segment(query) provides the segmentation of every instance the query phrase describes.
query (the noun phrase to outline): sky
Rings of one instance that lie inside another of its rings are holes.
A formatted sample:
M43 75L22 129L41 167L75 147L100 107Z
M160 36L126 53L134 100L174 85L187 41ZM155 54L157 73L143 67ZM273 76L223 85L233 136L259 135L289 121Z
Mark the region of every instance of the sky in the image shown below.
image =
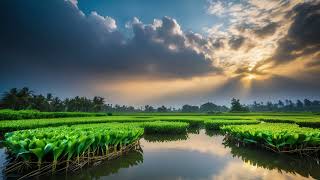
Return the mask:
M209 101L219 104L229 104L232 97L238 98L244 103L250 103L254 101L276 101L280 99L320 99L320 1L314 0L182 0L165 0L161 1L139 0L57 0L51 1L31 0L27 1L11 0L1 0L0 8L0 93L14 87L21 88L26 86L38 93L50 93L61 98L79 96L92 97L96 95L104 97L108 103L140 106L145 104L178 106L185 104L193 104L198 105Z

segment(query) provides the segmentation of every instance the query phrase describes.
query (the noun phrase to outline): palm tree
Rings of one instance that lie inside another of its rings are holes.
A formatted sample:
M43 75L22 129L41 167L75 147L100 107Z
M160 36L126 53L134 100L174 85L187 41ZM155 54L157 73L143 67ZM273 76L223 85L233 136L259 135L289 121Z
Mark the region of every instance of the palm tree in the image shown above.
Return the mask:
M17 109L18 101L18 92L17 88L14 88L10 89L10 91L4 93L3 95L0 103L3 108L16 109Z
M30 99L31 101L32 97L33 92L28 89L30 88L24 87L17 93L18 101L18 109L25 109L29 108L31 104Z
M105 101L103 97L95 96L93 99L93 110L96 112L102 111L104 103L105 103Z

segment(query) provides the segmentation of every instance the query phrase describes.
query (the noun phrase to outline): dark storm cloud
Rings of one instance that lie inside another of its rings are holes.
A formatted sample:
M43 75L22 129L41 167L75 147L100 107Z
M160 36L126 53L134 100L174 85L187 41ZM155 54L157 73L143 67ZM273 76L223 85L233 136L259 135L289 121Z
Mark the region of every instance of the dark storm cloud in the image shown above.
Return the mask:
M2 64L0 68L2 77L10 75L10 71L4 71L8 67L14 68L12 72L19 69L23 69L32 73L41 72L49 73L58 72L65 75L72 73L84 76L88 75L106 77L112 78L118 76L141 76L143 75L154 76L161 78L185 78L202 75L218 71L220 70L212 66L210 60L206 58L204 54L195 51L193 48L186 45L187 38L181 30L179 25L174 19L167 17L162 18L160 25L145 25L138 21L132 24L133 34L133 38L128 39L116 29L116 25L113 19L109 17L103 17L94 12L90 14L86 15L81 12L78 7L70 2L61 0L49 1L30 1L26 2L11 0L0 1L0 21L1 25L0 32L0 56Z
M239 49L243 44L245 42L245 38L242 36L233 36L229 39L228 43L231 48L235 50Z
M284 38L280 40L279 45L273 57L269 59L277 64L285 63L296 59L296 58L311 54L320 51L320 2L314 1L312 2L306 2L302 4L298 4L294 9L287 14L288 18L292 20L292 24L288 31L288 34Z

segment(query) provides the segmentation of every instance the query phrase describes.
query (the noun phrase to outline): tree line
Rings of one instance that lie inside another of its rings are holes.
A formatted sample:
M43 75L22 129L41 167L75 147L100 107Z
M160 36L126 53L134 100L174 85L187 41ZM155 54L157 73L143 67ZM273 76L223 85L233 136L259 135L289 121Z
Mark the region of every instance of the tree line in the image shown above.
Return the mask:
M286 112L295 112L300 111L319 112L320 110L320 101L318 100L310 100L308 99L292 101L292 100L287 99L285 100L280 100L277 102L272 103L274 102L269 101L265 103L263 102L258 102L254 101L253 104L248 105L249 110L252 111L260 111L258 112L265 111Z
M232 112L244 112L283 111L283 112L290 111L320 111L320 101L304 99L303 101L299 100L295 102L289 100L279 101L276 103L269 102L265 103L256 101L252 104L247 105L241 104L239 99L232 98L230 108L209 102L203 104L199 106L186 104L179 108L167 107L163 105L159 107L154 107L150 105L145 105L144 107L136 108L132 106L107 104L105 98L99 96L95 96L91 99L86 97L81 97L77 96L73 98L68 98L62 99L58 97L54 97L51 93L44 95L40 94L36 94L28 88L25 87L20 89L16 88L13 88L8 91L3 93L0 102L0 109L9 109L18 110L33 109L48 112L121 112L177 112L194 113L198 112L203 113Z

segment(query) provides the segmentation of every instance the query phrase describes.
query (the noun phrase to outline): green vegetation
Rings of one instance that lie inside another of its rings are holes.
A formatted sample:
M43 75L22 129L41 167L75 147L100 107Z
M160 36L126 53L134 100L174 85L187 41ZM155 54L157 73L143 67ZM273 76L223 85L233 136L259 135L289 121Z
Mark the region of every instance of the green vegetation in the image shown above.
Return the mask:
M202 115L216 115L223 114L227 112L237 113L256 112L302 112L300 113L309 112L314 112L319 114L320 110L320 100L311 100L307 99L294 101L288 99L284 100L280 100L276 103L268 101L269 102L258 102L254 101L253 104L244 105L240 103L239 99L232 98L231 103L231 109L224 105L219 105L209 102L203 104L199 106L186 104L179 108L178 109L164 106L156 107L149 105L145 105L143 109L130 106L116 104L114 106L107 103L103 97L96 96L91 99L86 97L76 96L73 98L60 99L59 97L55 97L50 93L44 94L36 94L27 87L20 88L22 89L13 88L3 93L0 99L0 109L5 109L24 110L35 109L44 112L98 112L119 113L123 115L122 113L126 113L130 114L135 113L156 113L159 115L167 114L174 115L188 113L187 115L195 114Z
M315 152L320 149L320 129L304 128L300 127L294 124L284 124L262 123L255 125L234 125L224 126L220 128L232 138L245 144L254 144L265 147L271 150L278 152L293 152L306 153Z
M249 108L241 104L239 99L237 99L233 98L231 101L231 110L229 111L234 112L249 112Z
M152 134L156 133L167 134L179 134L186 133L187 128L189 125L188 123L180 122L171 122L157 121L155 122L147 122L142 125L144 128L146 134Z
M34 110L22 110L16 111L8 109L3 109L5 110L0 110L0 120L9 120L28 119L41 119L54 118L73 117L84 117L101 116L105 116L108 114L104 113L96 113L76 112L42 112Z
M178 116L180 117L174 116L158 116L160 117L155 116L151 118L144 118L132 116L102 116L100 117L89 117L67 118L63 118L43 119L39 119L17 120L6 120L0 121L0 131L6 131L6 132L10 131L28 129L43 127L47 127L67 125L85 124L100 123L121 122L119 123L138 122L148 122L159 121L182 122L186 122L193 126L198 124L202 124L203 120L201 117L192 117Z
M67 126L43 128L39 128L28 130L23 130L11 132L5 134L5 139L3 142L11 154L15 156L18 161L23 160L24 163L30 163L37 162L39 170L43 171L45 169L40 166L45 162L52 162L52 170L54 171L57 165L66 162L67 170L70 163L76 162L76 165L80 165L83 159L106 157L110 154L110 149L112 153L121 152L124 148L137 142L143 134L174 134L179 136L186 136L186 131L189 124L184 122L176 122L154 121L152 122L118 123L81 124L71 126L67 127Z
M214 115L191 113L151 113L121 114L113 114L113 116L108 116L102 113L53 112L23 111L2 110L0 113L7 114L21 118L35 117L44 119L25 119L15 120L9 119L0 121L0 132L10 132L5 134L4 145L8 147L10 153L16 156L24 162L33 162L37 161L38 167L42 166L44 162L51 162L53 168L63 162L75 162L83 160L86 157L100 157L108 153L112 153L108 149L118 152L123 147L137 142L144 133L146 141L154 141L153 135L164 135L162 141L167 141L187 138L187 133L199 133L199 127L204 127L208 130L217 130L222 129L221 133L225 132L228 142L234 143L235 139L238 144L262 146L277 152L290 152L309 153L319 151L320 147L320 129L302 128L297 125L306 126L319 127L320 120L319 116L310 113L221 113ZM74 116L89 116L87 117L62 117L67 115ZM267 122L285 122L288 124L276 123L264 123ZM218 131L206 131L208 135ZM56 117L58 116L62 118L48 118L52 116Z
M51 127L55 126L83 124L102 123L119 122L123 123L134 122L149 122L158 121L181 122L186 122L190 124L190 126L198 127L204 124L205 120L208 127L209 124L218 125L228 124L232 123L245 124L253 122L257 120L269 122L284 122L293 123L293 122L302 126L319 127L320 121L320 117L317 115L313 115L310 113L242 113L225 113L221 115L210 116L208 115L203 115L197 116L193 114L191 115L175 115L169 116L169 112L165 115L155 115L151 114L137 114L137 116L129 115L123 116L119 115L109 116L101 116L79 117L58 118L38 119L9 120L4 120L0 121L0 131L5 132L17 130L29 129L43 127ZM98 115L94 113L84 113L82 114ZM37 112L40 114L48 114L45 112Z
M261 122L254 120L208 120L204 122L205 128L211 130L216 130L220 129L223 125L235 125L252 124L257 124Z
M42 160L52 160L53 164L57 164L58 160L64 159L69 160L76 157L78 161L80 156L84 156L86 152L88 156L98 154L103 155L108 153L111 146L115 150L124 146L131 144L139 139L143 134L143 129L131 125L115 124L109 123L108 126L100 126L92 125L69 127L47 128L43 128L28 130L17 131L5 134L5 139L4 143L13 154L26 161L31 161L36 159L40 168Z
M272 123L286 123L297 124L302 127L309 127L316 128L320 128L320 117L318 116L313 116L309 117L269 117L259 118L258 120L260 121Z

